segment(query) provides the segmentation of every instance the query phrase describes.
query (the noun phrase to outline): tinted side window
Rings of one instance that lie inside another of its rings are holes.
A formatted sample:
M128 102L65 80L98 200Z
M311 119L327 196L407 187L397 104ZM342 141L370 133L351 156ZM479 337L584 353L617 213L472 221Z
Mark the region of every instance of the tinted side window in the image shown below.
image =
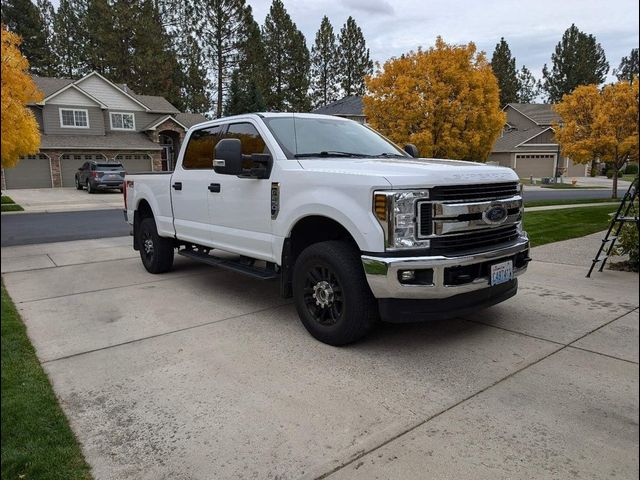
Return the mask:
M214 147L219 140L219 136L221 128L220 126L213 126L193 132L190 137L189 142L186 148L182 164L183 168L188 169L213 169Z
M229 125L227 132L224 136L226 138L235 138L240 139L242 148L242 155L250 155L256 153L270 153L266 147L267 146L255 127L249 123L238 123Z

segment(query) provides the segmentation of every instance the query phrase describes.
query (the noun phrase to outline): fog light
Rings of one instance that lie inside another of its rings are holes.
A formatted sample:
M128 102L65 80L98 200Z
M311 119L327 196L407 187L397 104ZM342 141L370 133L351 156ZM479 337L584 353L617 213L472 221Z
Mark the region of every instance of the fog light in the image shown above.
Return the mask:
M400 272L400 279L402 282L406 282L413 281L415 278L415 271L413 270L405 270Z

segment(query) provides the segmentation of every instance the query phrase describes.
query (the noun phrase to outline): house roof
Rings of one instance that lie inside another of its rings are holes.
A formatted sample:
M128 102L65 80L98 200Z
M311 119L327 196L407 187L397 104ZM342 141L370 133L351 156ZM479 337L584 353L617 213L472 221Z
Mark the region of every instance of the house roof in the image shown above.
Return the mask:
M511 103L506 106L511 107L529 118L539 126L550 126L555 123L559 123L561 121L561 117L553 110L553 104L531 104Z
M314 110L312 113L343 116L364 116L362 98L358 96L348 96L341 99Z
M179 113L174 115L175 119L181 124L188 128L192 126L202 122L207 121L207 118L203 115L195 113Z
M160 145L152 141L144 133L109 133L105 135L42 135L40 150L53 149L68 149L72 150L85 149L136 150L162 150Z
M178 109L162 96L144 95L139 95L134 92L123 84L119 84L111 83L125 94L131 97L136 101L140 103L152 112L163 113L171 113L169 114L179 113ZM44 93L45 98L51 96L57 92L72 84L77 84L89 76L94 74L104 78L95 72L93 72L77 80L66 78L44 77L33 75L32 77L38 89ZM76 88L86 94L79 85Z
M141 129L144 131L151 130L155 130L159 125L168 120L170 120L177 124L186 130L189 127L187 127L176 120L175 116L171 115L160 115L153 120Z
M550 128L547 126L538 126L525 130L514 130L505 132L502 136L497 139L492 149L492 153L510 152L517 151L517 147L518 147ZM536 146L536 144L531 144L531 146Z

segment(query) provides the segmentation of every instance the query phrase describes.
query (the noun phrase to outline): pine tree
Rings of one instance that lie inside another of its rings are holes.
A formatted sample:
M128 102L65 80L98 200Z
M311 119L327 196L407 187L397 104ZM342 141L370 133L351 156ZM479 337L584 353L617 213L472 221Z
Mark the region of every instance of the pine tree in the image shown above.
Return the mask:
M265 102L268 109L282 111L307 111L310 107L310 102L308 96L310 59L309 54L303 34L299 31L287 12L281 0L273 0L262 31L265 51L265 56L269 61L266 67L265 71L268 82L265 92Z
M313 108L318 108L326 105L336 100L337 98L339 86L338 81L338 61L336 39L333 28L326 14L322 19L320 27L316 35L314 45L311 51L311 79Z
M238 68L232 74L228 91L227 100L225 105L224 116L263 111L265 107L261 94L255 81L250 78L245 78L245 82L249 82L243 84L243 78Z
M603 48L593 35L584 33L573 24L565 32L561 40L556 46L551 58L552 62L551 71L545 63L543 70L543 76L544 80L542 86L547 95L550 102L555 103L562 100L563 95L572 93L577 86L593 84L600 85L605 81L609 68Z
M522 103L533 103L540 94L540 83L535 78L528 68L524 64L518 73L518 83L517 102Z
M214 70L216 94L215 108L217 117L222 117L225 92L227 88L233 71L237 65L238 35L244 10L244 0L201 0L198 8L204 13L202 27L204 46Z
M500 90L500 102L501 106L516 102L518 98L518 80L516 66L516 60L512 55L508 44L504 38L502 37L496 46L491 59L491 67L498 81L498 85Z
M201 48L196 40L192 36L187 36L187 55L182 61L182 69L184 73L181 88L182 86L183 107L186 112L203 113L211 111L212 103L209 93L211 88L211 84L208 78L204 60L204 55Z
M83 51L84 58L87 66L87 72L94 71L106 76L111 76L115 75L115 64L120 63L122 61L113 54L117 52L117 46L121 43L116 31L114 29L115 19L113 13L115 9L112 9L107 0L89 0L86 12L82 20L83 24L83 30L87 33Z
M55 11L52 4L49 0L37 0L36 4L41 18L43 32L45 36L45 42L41 57L41 62L36 71L35 65L30 66L33 72L39 75L53 77L59 75L58 60L55 49L55 42L56 34L54 26Z
M42 74L47 67L45 58L46 52L46 33L39 10L30 0L7 0L2 2L1 9L2 23L4 23L10 31L20 35L22 40L19 48L24 57L28 60L31 71L38 74Z
M82 20L85 14L85 10L81 0L61 0L55 15L53 24L56 32L55 43L55 49L57 58L59 63L58 68L61 74L69 78L73 78L82 75L86 70L86 66L84 61L82 45L86 43L86 36L83 30L83 24Z
M362 96L365 92L365 85L364 78L372 73L373 69L373 63L370 58L369 49L367 49L364 37L360 28L352 17L348 17L346 24L341 29L339 37L339 73L341 86L346 96L358 95Z
M619 67L613 72L619 81L627 81L631 83L634 77L640 76L639 52L639 48L633 48L631 51L629 56L624 56L621 60Z
M259 25L255 20L253 16L251 6L247 5L244 9L242 19L242 25L239 33L240 37L238 41L238 70L241 81L246 88L253 84L259 91L261 99L266 88L266 62L264 46Z

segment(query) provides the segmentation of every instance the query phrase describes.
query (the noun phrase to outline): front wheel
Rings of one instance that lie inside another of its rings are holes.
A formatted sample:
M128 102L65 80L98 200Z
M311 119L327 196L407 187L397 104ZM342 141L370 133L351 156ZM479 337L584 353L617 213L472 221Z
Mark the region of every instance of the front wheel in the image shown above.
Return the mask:
M83 186L82 185L77 177L75 177L75 186L77 190L83 190Z
M154 218L145 218L141 221L137 232L139 249L142 262L146 270L151 273L156 274L167 272L172 268L174 257L174 251L173 242L169 239L159 236Z
M377 303L368 286L360 260L359 253L351 244L341 241L326 241L311 245L300 254L294 266L293 279L293 295L297 311L303 324L312 336L324 343L335 346L345 345L361 339L371 330L378 316Z

